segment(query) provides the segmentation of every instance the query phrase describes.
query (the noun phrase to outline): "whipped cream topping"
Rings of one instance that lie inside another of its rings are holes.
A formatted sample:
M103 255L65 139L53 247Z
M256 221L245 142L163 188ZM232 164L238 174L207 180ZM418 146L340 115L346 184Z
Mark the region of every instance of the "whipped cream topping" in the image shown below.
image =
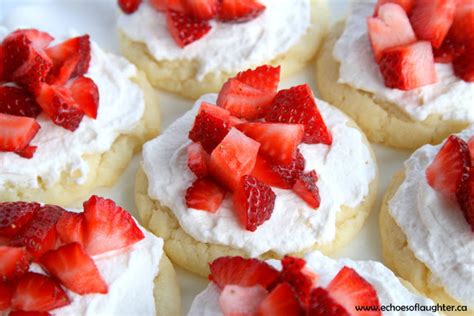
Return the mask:
M77 130L72 132L54 124L44 113L37 118L41 128L30 144L38 147L33 159L25 159L13 153L5 152L0 152L0 187L18 186L31 188L46 187L53 185L64 173L75 180L78 184L82 184L87 179L88 171L88 165L85 159L86 155L103 153L110 149L113 143L119 135L131 132L136 126L143 115L145 106L143 93L137 84L130 80L137 75L136 67L123 58L104 52L96 43L91 42L91 60L89 70L85 76L93 79L98 88L100 96L97 120L85 116ZM0 41L9 34L8 29L0 27Z
M171 209L183 229L195 239L201 242L224 245L243 250L252 256L257 256L271 250L281 255L302 250L317 243L328 243L334 239L336 228L336 214L342 206L357 207L369 193L369 184L376 178L377 167L369 149L363 141L363 135L358 129L347 126L348 120L343 113L322 101L317 100L318 107L334 139L332 146L320 144L311 145L301 144L299 148L306 161L305 171L316 170L319 176L318 186L320 191L321 204L318 210L312 209L292 191L273 188L276 195L275 205L272 216L254 232L247 231L240 226L234 211L230 192L216 214L187 208L184 194L196 178L187 165L187 147L191 142L188 135L201 102L204 101L215 104L217 95L209 94L200 98L192 109L167 129L164 134L145 144L143 150L143 167L149 182L148 195Z
M434 303L430 300L414 294L408 290L392 272L381 263L373 261L355 261L348 259L339 259L337 261L325 256L319 252L313 252L305 256L308 268L319 275L318 286L326 287L330 282L345 265L355 270L375 288L381 305L413 305L418 304L426 306L430 306ZM219 303L220 290L214 283L210 283L208 287L201 293L197 296L193 302L188 316L214 316L223 315ZM383 312L383 315L400 316L413 314L413 312ZM267 261L277 268L281 269L280 261L274 260ZM417 312L417 315L435 315L435 313L427 312Z
M435 63L437 78L437 83L406 91L386 87L378 65L374 59L368 35L367 17L372 16L374 8L373 3L358 3L351 14L347 19L344 32L335 44L333 55L340 65L338 82L373 94L374 99L392 103L414 120L423 121L431 115L439 115L444 120L458 120L468 122L474 122L474 83L465 82L454 74L452 64L445 64Z
M474 305L473 273L474 269L474 238L469 225L456 201L449 201L438 193L428 184L425 174L426 168L430 165L441 148L442 144L436 146L426 145L417 150L405 163L405 179L394 196L389 203L390 213L407 237L409 247L418 259L426 265L432 273L435 279L431 281L442 286L446 292L456 300L472 309ZM474 134L474 124L457 135L467 141Z
M308 28L317 26L312 25L310 19L311 5L309 0L259 0L267 9L258 17L245 23L221 23L214 20L210 22L212 30L202 38L183 48L177 45L169 33L166 22L166 15L153 9L146 0L134 14L128 15L121 13L118 19L118 28L132 40L144 43L153 57L158 61L167 60L196 60L198 64L197 80L202 80L207 73L224 71L233 73L265 63L285 52L296 43L307 32Z

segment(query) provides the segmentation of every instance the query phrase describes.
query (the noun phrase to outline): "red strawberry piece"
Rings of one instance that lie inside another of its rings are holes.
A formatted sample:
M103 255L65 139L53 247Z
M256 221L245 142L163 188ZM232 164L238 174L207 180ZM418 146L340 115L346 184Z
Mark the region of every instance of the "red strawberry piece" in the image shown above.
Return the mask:
M166 11L168 7L168 0L149 0L150 5L158 11L162 12L166 12Z
M279 283L272 291L262 302L258 308L257 312L257 316L264 316L268 315L277 316L299 316L304 314L303 309L300 304L296 296L294 291L291 286L287 283Z
M269 111L264 119L269 122L276 122L298 124L303 124L305 127L305 132L303 142L311 144L320 143L332 145L332 137L326 126L316 105L315 99L310 87L306 84L298 86L288 89L279 91L273 101Z
M300 124L272 123L259 122L252 122L248 123L244 123L236 126L236 127L250 137L257 141L261 144L259 151L267 156L276 164L290 165L295 156L297 147L301 143L304 133L304 126Z
M119 249L130 246L143 239L144 235L134 220L128 212L115 204L112 200L99 197L94 195L89 200L84 203L84 213L86 224L86 241L84 247L86 251L89 255L97 255L109 251Z
M8 309L11 305L11 300L13 296L14 290L13 286L10 283L3 281L0 280L0 311L4 311ZM2 259L3 261L3 256Z
M245 22L253 19L257 17L262 14L266 7L260 3L256 0L221 0L218 15L218 19L225 22Z
M262 65L254 69L251 69L238 73L235 78L243 83L262 91L274 91L276 95L280 78L281 66Z
M74 79L71 85L71 93L73 98L77 103L82 111L89 117L96 120L99 104L99 93L98 88L92 79L85 77L81 76Z
M40 31L36 29L20 29L10 34L12 35L25 34L35 47L40 49L44 49L49 46L49 45L54 39L51 35L45 32Z
M380 308L380 305L377 293L373 286L362 277L354 270L348 267L343 267L326 288L332 298L343 307L352 315L367 315L367 312L356 311L355 306L371 306ZM381 312L371 312L370 316L381 315Z
M226 110L208 103L203 102L195 119L194 124L189 134L189 138L195 142L200 142L203 148L209 153L211 153L227 134L230 128L230 113Z
M52 315L47 312L29 311L20 311L16 310L18 311L13 311L8 314L8 316L49 316Z
M267 158L261 155L258 155L256 161L255 166L251 174L251 175L255 177L259 180L271 186L283 189L292 189L292 184L288 183L287 179L283 176L277 171L274 169L278 169L277 165L272 164Z
M379 63L385 49L401 45L410 44L416 41L416 37L409 20L406 11L400 6L393 3L388 3L381 6L379 9L377 17L369 17L367 20L369 37L374 55L377 62Z
M291 164L287 166L283 165L272 165L273 170L280 175L280 176L286 183L291 189L296 182L303 173L305 165L305 159L297 148L296 155Z
M4 81L5 81L4 64L5 63L4 58L5 60L4 53L4 49L2 44L0 41L0 83Z
M177 44L182 48L198 40L207 34L211 29L211 27L208 21L201 21L194 18L181 13L175 11L169 10L167 13L167 23L168 29L171 35Z
M214 213L218 210L224 199L226 191L219 185L209 178L202 178L196 180L192 185L192 186L187 189L185 197L187 207L199 210L207 211L213 213Z
M249 231L254 231L261 225L271 217L274 207L276 196L270 187L256 178L250 175L246 175L241 178L240 183L235 191L233 197L234 209L242 227Z
M215 283L218 287L222 289L227 285L237 285L245 287L250 287L256 285L260 285L267 289L278 279L279 271L274 268L265 262L257 259L248 259L236 256L237 257L220 257L209 264L210 270L209 280Z
M62 242L67 243L77 242L81 244L85 244L85 223L84 214L82 213L64 212L59 218L56 224L56 229L59 236Z
M385 50L379 65L386 87L404 90L409 90L435 83L437 79L434 64L434 58L430 43L426 41L422 41L408 45L395 47Z
M457 200L463 213L466 220L470 226L472 231L474 232L474 165L471 165L469 175L470 176L462 180L459 190L456 193Z
M65 87L53 85L43 84L37 97L36 100L46 114L52 119L55 124L74 132L79 126L83 118L84 113L77 102L73 98L70 90Z
M474 82L474 46L464 51L464 53L454 58L453 63L453 68L456 75L465 81L470 82Z
M35 118L40 114L41 110L39 106L36 102L34 97L25 89L11 86L0 86L0 113L8 114L18 116L25 116Z
M36 49L31 45L29 53L27 60L20 66L16 69L12 76L13 81L14 81L21 86L25 87L27 90L36 95L39 91L43 82L45 81L49 73L53 66L51 59L45 54L43 50Z
M188 166L193 173L199 178L205 178L208 174L208 164L209 156L204 149L200 143L192 143L187 147L188 162Z
M471 165L474 165L473 160L474 162L474 136L470 138L468 142L468 146L470 153L471 161Z
M170 10L181 13L186 14L188 13L188 11L185 6L184 0L167 0L167 8Z
M392 3L397 4L403 8L407 15L409 15L410 14L414 4L415 0L378 0L374 10L374 17L376 17L378 15L379 9L381 6L387 3Z
M450 63L456 58L463 54L465 49L465 45L459 45L452 40L451 38L447 37L442 43L441 47L433 49L434 59L436 63Z
M189 15L199 20L210 20L216 16L219 4L218 0L208 0L204 1L200 0L184 0L184 4Z
M461 184L469 175L469 170L471 163L468 145L463 140L456 136L452 135L446 141L432 162L426 170L426 175L428 183L433 189L449 198L455 198L455 194L459 189Z
M122 11L127 14L131 14L135 12L141 4L142 0L118 0L118 4Z
M70 301L67 295L57 282L46 276L38 273L29 272L20 278L17 284L15 292L12 299L12 304L13 308L25 311L41 311L39 312L49 311L70 304Z
M46 52L53 62L54 66L46 81L50 84L64 85L71 78L85 74L88 70L90 62L91 56L90 40L89 35L82 35L84 36L75 37L67 40L61 43L47 49Z
M26 250L22 247L18 247L0 246L0 256L2 259L0 262L0 282L7 280L11 280L19 277L28 271L29 267L29 257Z
M27 159L31 159L34 155L37 149L37 146L28 146L26 147L20 151L14 152L17 154L22 157Z
M19 232L21 228L31 220L40 207L39 203L19 202L4 202L0 204L0 236L13 237Z
M236 285L226 285L222 291L219 298L219 304L224 315L254 315L262 301L264 300L267 295L267 290L260 285L256 285L249 287L244 287Z
M0 113L0 151L9 152L22 152L29 144L41 127L34 118L16 116Z
M319 287L314 289L311 293L311 297L307 311L307 315L316 316L350 316L352 315L342 306L333 299L328 292L328 291L323 288ZM366 311L367 316L368 315Z
M452 41L458 45L473 48L474 44L474 5L471 0L464 3L460 3L456 6L456 10L454 16L453 22L449 31L448 36Z
M308 304L310 298L310 294L313 287L317 280L317 275L313 273L306 268L306 261L303 259L289 256L285 256L281 261L282 265L282 269L280 277L279 282L285 282L289 284L294 290L298 298L303 305Z
M440 47L450 28L453 22L456 6L456 0L416 0L410 18L411 24L418 39L428 41L430 41L433 47L436 48Z
M108 294L108 288L94 262L79 243L71 243L61 247L56 250L51 250L44 254L40 260L40 264L51 274L59 280L65 286L69 289L81 295L95 293Z
M319 208L320 204L320 199L319 190L317 184L318 178L317 174L314 170L306 174L301 175L299 179L297 179L293 187L293 191L299 196L311 207L315 209Z

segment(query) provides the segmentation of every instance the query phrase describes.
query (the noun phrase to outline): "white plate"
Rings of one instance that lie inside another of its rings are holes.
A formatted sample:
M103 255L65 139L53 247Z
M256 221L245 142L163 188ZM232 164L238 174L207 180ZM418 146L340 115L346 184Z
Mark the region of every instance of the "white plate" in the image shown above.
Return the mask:
M11 29L22 27L36 27L56 35L67 34L71 29L81 33L87 33L104 48L119 54L115 25L115 17L117 13L116 0L0 0L0 25L4 25ZM352 242L338 253L336 257L349 257L355 259L362 259L381 260L381 252L379 239L378 214L382 196L394 172L402 168L403 161L407 159L410 153L391 149L377 145L373 145L378 160L380 175L380 183L377 202L370 216L362 230ZM112 198L119 204L126 208L136 217L137 213L134 203L133 185L135 175L141 155L137 155L117 184L112 188L98 190L94 193ZM195 276L177 267L178 276L183 298L183 313L186 314L194 297L207 286L207 280ZM161 104L163 120L161 125L164 129L191 107L192 102L167 93L162 93ZM313 74L314 65L309 65L305 70L281 83L281 87L290 87L297 84L308 83L316 90ZM338 0L329 0L332 12L332 22L336 21L343 17L348 11L348 1Z

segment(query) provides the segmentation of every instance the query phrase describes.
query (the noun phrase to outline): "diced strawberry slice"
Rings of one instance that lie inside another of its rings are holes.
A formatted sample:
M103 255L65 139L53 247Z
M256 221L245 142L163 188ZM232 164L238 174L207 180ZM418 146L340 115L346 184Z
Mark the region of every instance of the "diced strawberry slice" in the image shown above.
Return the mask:
M22 157L27 159L31 159L34 155L37 149L37 146L28 146L26 147L20 151L14 152L18 155Z
M0 113L0 152L22 152L29 144L41 127L34 118L16 116Z
M10 237L14 237L18 233L22 227L28 223L33 217L40 207L39 203L19 202L4 202L0 204L0 236Z
M285 256L281 261L282 265L282 269L279 281L281 283L285 282L289 284L294 290L296 295L299 300L303 305L307 305L309 301L311 291L315 284L318 278L318 276L310 271L306 267L306 261L303 259L289 256Z
M87 254L79 243L71 243L61 247L56 250L50 250L42 256L40 263L47 271L61 281L61 283L69 289L81 295L95 293L108 294L108 289L107 285L101 276L92 258Z
M5 71L4 73L5 64L4 66L5 60L4 62L5 56L4 49L2 44L0 41L0 83L4 82L6 80L5 77Z
M474 231L474 165L471 165L470 170L469 177L463 180L459 189L456 194L457 200L463 213L466 220L470 226L473 233Z
M468 145L463 140L456 136L452 135L446 141L432 162L426 170L426 177L429 184L433 189L449 198L454 199L457 191L458 191L463 180L469 176L469 170L471 163Z
M245 287L237 285L226 285L220 295L219 300L219 304L224 315L254 315L262 301L267 297L267 290L260 285L256 285L249 287Z
M453 22L456 6L456 0L416 0L410 17L410 21L413 28L418 39L423 40L430 41L433 47L436 48L440 47L450 28Z
M0 281L11 280L15 279L19 277L28 271L29 267L29 256L25 248L19 247L0 246L0 258L3 258L0 261Z
M436 63L450 63L456 58L463 54L465 50L465 45L459 45L452 40L449 36L442 43L441 47L433 49L434 59Z
M279 168L270 162L267 158L261 155L258 155L256 161L255 166L251 174L251 175L255 177L259 180L271 186L283 189L291 189L292 187L285 177L274 169Z
M188 11L185 6L184 0L167 0L167 7L168 9L173 11L178 12L185 14L188 14Z
M84 113L72 96L70 90L65 87L53 85L43 84L37 97L36 100L46 114L52 119L55 124L74 132L79 126L83 118Z
M319 287L314 289L311 293L311 297L308 309L307 315L316 316L353 316L346 309L332 298L327 290L323 288ZM366 315L372 315L371 313Z
M45 32L40 31L36 29L21 29L14 31L11 35L19 34L23 34L27 36L27 37L32 43L35 47L40 49L44 49L49 46L49 45L54 39L51 35Z
M131 14L135 12L141 4L142 0L118 0L118 4L122 11L127 14Z
M31 45L29 53L27 60L20 66L16 69L12 76L13 81L14 81L21 86L25 87L27 90L36 95L39 91L41 86L45 81L47 77L53 66L51 59L41 50L36 49Z
M332 137L324 122L324 121L316 105L315 99L310 87L306 84L287 89L279 91L273 101L270 109L264 119L269 122L276 122L298 124L303 124L305 127L305 132L303 142L311 144L320 143L332 145Z
M250 174L254 168L260 144L252 139L246 136L241 132L234 128L232 128L219 145L212 151L209 166L210 173L225 186L232 191L238 187L242 176Z
M68 305L70 301L67 295L57 282L46 276L38 273L28 272L18 281L15 292L12 299L12 304L13 308L25 311L50 311L50 310Z
M246 175L241 178L240 182L233 196L234 209L242 227L249 231L254 231L261 225L271 217L274 207L276 196L270 187L256 178L250 175Z
M29 311L20 311L16 310L9 313L8 316L51 316L51 314L47 312Z
M286 183L291 189L296 182L303 173L305 165L305 159L297 148L296 155L291 164L287 166L283 165L273 165L272 168L275 172L279 174L280 176Z
M245 84L262 91L269 92L274 92L275 97L280 79L281 66L262 65L254 69L251 69L238 73L235 78Z
M407 44L410 44L416 41L416 37L409 20L406 11L400 6L393 3L388 3L381 6L379 9L377 17L369 17L367 20L369 37L376 62L380 62L385 49Z
M0 86L0 113L8 114L18 116L23 116L35 118L40 114L41 110L40 106L36 103L35 99L26 89L10 86Z
M187 207L199 210L207 211L213 213L214 213L218 210L224 199L226 191L219 185L209 178L202 178L196 180L192 185L192 186L187 189L185 197Z
M473 136L469 139L468 143L468 147L470 152L471 161L471 165L474 165L474 136Z
M149 0L150 5L158 11L162 12L166 12L166 11L168 7L168 0Z
M195 119L194 124L189 134L189 138L195 142L200 142L203 148L209 153L211 153L227 134L230 128L230 113L226 110L208 103L203 102Z
M208 0L204 1L200 0L184 0L184 4L189 15L199 20L210 20L216 16L219 4L218 0Z
M205 178L208 174L208 166L209 156L204 149L200 143L193 143L188 146L187 150L188 160L188 166L193 173L199 178Z
M14 292L14 287L9 283L5 281L0 281L0 311L4 311L8 309L11 305L11 300L13 296Z
M75 78L71 85L71 93L73 98L77 103L82 111L89 117L93 119L97 118L98 109L99 105L99 93L98 88L92 79L85 77L82 76Z
M235 126L240 130L250 137L257 141L261 144L259 151L267 156L276 164L290 165L295 156L297 147L302 141L304 133L304 126L300 124L272 123L257 122L252 122L248 123L245 123Z
M465 81L470 82L474 82L474 45L473 47L464 51L464 53L457 57L453 61L453 68L456 75Z
M465 46L473 49L474 43L474 3L471 1L466 1L466 3L460 3L456 6L456 10L454 16L453 22L447 36L450 39L455 43L460 46Z
M260 3L256 0L221 0L218 15L218 19L225 22L243 22L251 20L257 17L262 14L266 7Z
M278 279L280 272L265 262L257 259L248 259L236 256L237 257L220 257L209 264L210 270L209 280L215 283L218 287L222 289L227 285L237 285L245 287L250 287L256 285L260 285L267 289Z
M391 48L384 51L380 64L380 68L386 87L404 90L409 90L434 83L437 81L434 63L434 58L430 43L426 41L421 41L413 44Z
M82 213L64 212L58 220L56 224L56 229L59 236L62 242L67 243L77 242L81 244L85 243L85 224L84 214Z
M354 308L357 306L368 306L379 307L380 310L380 305L377 293L373 286L362 277L354 270L348 267L343 267L326 288L332 298L343 307L352 315L368 315L365 311L358 311ZM380 311L372 311L369 315L376 316L382 315Z
M168 10L167 15L167 23L168 29L171 35L177 44L182 48L198 40L207 34L211 29L211 27L208 21L201 21L191 17L175 11Z
M256 315L259 316L264 316L268 315L277 316L299 316L304 314L303 309L300 304L291 286L287 283L279 283L272 291L262 302L258 308Z
M387 3L392 3L397 4L403 8L407 15L409 15L410 14L414 4L415 0L378 0L374 10L374 17L376 17L378 15L379 9L381 6Z
M301 175L299 179L297 179L293 188L293 191L299 196L311 207L315 209L319 208L320 204L320 199L319 190L317 185L318 177L316 172L313 170L306 174Z
M134 244L143 239L144 235L134 220L128 212L115 204L112 200L99 197L94 195L89 200L84 203L84 213L86 224L86 240L84 248L89 255L97 255L108 251L120 249Z

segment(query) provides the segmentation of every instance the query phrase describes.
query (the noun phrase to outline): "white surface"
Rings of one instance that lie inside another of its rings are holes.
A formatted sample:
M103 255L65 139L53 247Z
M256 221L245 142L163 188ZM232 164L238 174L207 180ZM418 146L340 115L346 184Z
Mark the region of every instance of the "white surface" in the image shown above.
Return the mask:
M62 31L67 32L71 27L82 33L88 33L104 48L118 53L115 26L115 19L116 9L114 0L0 0L0 23L11 27L28 26L34 26L47 31L58 32ZM378 228L378 214L381 198L394 172L400 169L404 160L408 158L410 153L391 149L380 146L374 146L380 169L380 183L377 202L370 216L362 230L352 242L338 253L336 257L349 257L353 259L364 259L381 260L381 253ZM98 190L94 193L112 198L136 216L133 191L134 179L140 158L137 156L120 179L116 186L111 189ZM177 268L183 299L183 314L186 315L193 298L207 286L207 280L196 276ZM162 93L161 105L163 118L162 123L164 129L193 105L192 101L175 97L167 93ZM284 88L303 83L308 83L315 89L313 70L314 66L310 64L304 71L282 82L280 86ZM331 7L334 21L343 17L347 11L347 1L329 0Z

